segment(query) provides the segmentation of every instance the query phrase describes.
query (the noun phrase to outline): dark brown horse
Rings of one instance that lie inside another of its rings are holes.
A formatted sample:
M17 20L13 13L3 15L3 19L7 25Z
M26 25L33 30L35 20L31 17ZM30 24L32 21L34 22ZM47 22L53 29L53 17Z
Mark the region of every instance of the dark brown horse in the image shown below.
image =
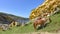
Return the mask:
M46 17L40 18L42 17L38 18L34 21L33 25L35 30L36 30L38 25L42 26L43 27L44 27L46 23L51 22L51 20L48 16L48 18Z

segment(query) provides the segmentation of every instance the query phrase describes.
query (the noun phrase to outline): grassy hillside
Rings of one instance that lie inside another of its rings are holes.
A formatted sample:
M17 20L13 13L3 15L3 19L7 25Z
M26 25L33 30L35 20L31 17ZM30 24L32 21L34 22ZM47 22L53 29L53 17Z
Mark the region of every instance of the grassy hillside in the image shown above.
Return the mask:
M39 31L46 32L44 31L51 32L55 32L59 30L60 28L60 14L56 14L52 16L51 15L52 22L51 22L44 28L37 31L38 33ZM27 33L31 32L29 33L34 32L34 29L32 24L29 24L26 26L15 27L11 28L11 30L4 31L0 31L0 34L20 34Z

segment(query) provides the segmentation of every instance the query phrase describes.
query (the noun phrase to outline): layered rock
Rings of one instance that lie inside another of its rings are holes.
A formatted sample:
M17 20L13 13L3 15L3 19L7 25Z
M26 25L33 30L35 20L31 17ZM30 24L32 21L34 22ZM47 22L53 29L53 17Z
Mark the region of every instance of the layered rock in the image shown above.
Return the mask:
M30 15L30 19L33 19L41 15L42 14L47 12L51 14L58 12L60 9L60 0L45 0L45 2L41 5L39 5L36 9L32 10L31 14Z

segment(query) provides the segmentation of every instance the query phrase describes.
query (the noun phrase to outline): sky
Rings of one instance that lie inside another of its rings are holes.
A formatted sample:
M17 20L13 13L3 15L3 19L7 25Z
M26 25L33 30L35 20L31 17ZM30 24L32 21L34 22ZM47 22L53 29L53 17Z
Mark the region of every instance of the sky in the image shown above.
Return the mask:
M24 17L28 18L31 12L31 10L37 7L43 3L45 1L43 0L0 0L0 12L2 12L15 15L18 16Z

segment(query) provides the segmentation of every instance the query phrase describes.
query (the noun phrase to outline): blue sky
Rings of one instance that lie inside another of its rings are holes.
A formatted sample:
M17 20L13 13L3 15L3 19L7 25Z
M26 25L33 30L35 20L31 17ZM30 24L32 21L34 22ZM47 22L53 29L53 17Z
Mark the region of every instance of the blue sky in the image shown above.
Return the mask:
M0 12L2 12L15 15L23 17L29 17L30 14L32 9L36 8L37 7L43 3L45 1L43 0L0 0Z

